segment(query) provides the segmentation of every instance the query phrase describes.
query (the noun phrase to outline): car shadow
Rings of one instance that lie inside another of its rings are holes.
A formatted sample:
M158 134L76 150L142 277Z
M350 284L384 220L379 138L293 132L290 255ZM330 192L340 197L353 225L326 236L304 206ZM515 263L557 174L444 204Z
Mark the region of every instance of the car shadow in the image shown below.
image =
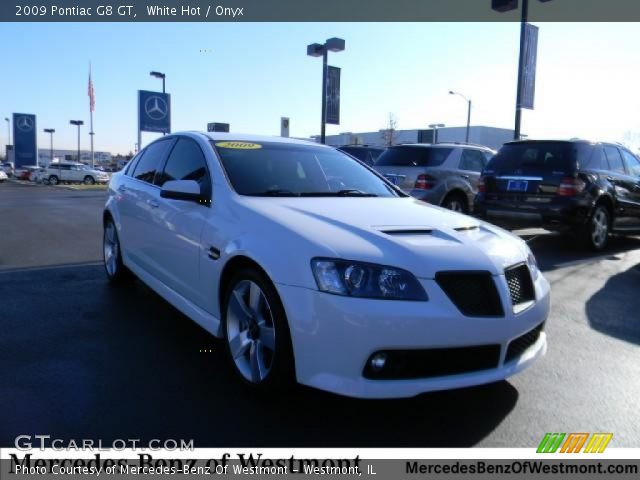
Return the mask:
M521 235L531 248L537 259L540 268L543 272L551 271L574 264L586 264L605 259L616 259L618 255L633 250L640 249L640 237L616 235L611 236L607 248L601 252L595 252L580 244L573 236L550 233L545 233L537 235Z
M590 325L596 330L607 335L640 345L640 263L610 278L600 290L590 297L586 304L586 314Z
M236 378L222 344L139 282L115 288L107 284L101 266L86 266L7 272L0 276L0 288L11 285L15 294L7 300L0 342L0 408L7 419L0 428L0 445L12 444L16 435L46 433L57 439L140 439L142 443L155 439L193 439L196 447L467 447L475 445L493 431L514 408L519 392L507 381L478 387L425 394L414 398L393 400L364 400L348 398L297 385L285 393L258 395Z

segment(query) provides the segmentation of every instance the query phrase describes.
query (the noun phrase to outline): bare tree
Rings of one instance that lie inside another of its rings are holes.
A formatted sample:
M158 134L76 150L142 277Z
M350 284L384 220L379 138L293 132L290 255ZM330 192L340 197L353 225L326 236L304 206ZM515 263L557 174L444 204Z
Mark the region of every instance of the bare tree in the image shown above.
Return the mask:
M397 118L393 113L389 113L388 122L384 129L381 130L381 136L385 146L390 146L394 145L397 141L399 134L397 128Z

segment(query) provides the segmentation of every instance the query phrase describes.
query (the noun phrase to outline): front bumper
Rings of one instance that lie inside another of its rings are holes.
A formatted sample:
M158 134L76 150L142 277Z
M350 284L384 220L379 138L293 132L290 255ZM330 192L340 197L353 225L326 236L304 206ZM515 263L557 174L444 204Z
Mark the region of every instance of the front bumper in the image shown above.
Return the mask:
M310 289L279 284L277 286L288 317L295 356L297 380L303 384L347 396L366 398L386 398L411 397L424 392L472 386L502 380L524 369L546 352L546 334L542 332L535 343L511 361L504 362L509 343L544 322L548 316L550 304L549 285L541 274L535 282L536 302L520 314L513 313L505 275L494 276L506 316L486 318L463 316L434 280L420 280L430 299L426 302L417 302L361 299L337 296ZM395 380L374 380L366 378L363 374L367 361L374 352L386 350L435 349L489 345L500 345L499 360L495 368L444 376Z

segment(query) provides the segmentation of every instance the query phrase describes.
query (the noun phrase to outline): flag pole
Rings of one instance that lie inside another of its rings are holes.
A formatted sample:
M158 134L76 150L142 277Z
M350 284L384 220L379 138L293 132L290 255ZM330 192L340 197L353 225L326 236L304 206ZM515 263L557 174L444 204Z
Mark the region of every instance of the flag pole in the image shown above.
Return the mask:
M91 76L91 63L90 61L89 81L89 85L90 93L89 92L90 99L90 137L91 159L91 168L95 168L94 149L94 140L93 121L94 97L93 86Z

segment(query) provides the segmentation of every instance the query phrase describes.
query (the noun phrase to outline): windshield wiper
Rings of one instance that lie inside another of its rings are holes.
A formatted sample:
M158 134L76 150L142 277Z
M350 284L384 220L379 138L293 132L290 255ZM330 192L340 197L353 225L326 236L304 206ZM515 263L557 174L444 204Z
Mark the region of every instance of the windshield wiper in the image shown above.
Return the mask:
M369 193L356 189L345 189L334 192L304 192L300 194L301 196L318 197L377 197L377 194Z
M252 193L247 195L254 196L264 196L285 197L296 197L301 195L299 193L295 193L289 190L281 189L271 189L263 192L257 193Z

